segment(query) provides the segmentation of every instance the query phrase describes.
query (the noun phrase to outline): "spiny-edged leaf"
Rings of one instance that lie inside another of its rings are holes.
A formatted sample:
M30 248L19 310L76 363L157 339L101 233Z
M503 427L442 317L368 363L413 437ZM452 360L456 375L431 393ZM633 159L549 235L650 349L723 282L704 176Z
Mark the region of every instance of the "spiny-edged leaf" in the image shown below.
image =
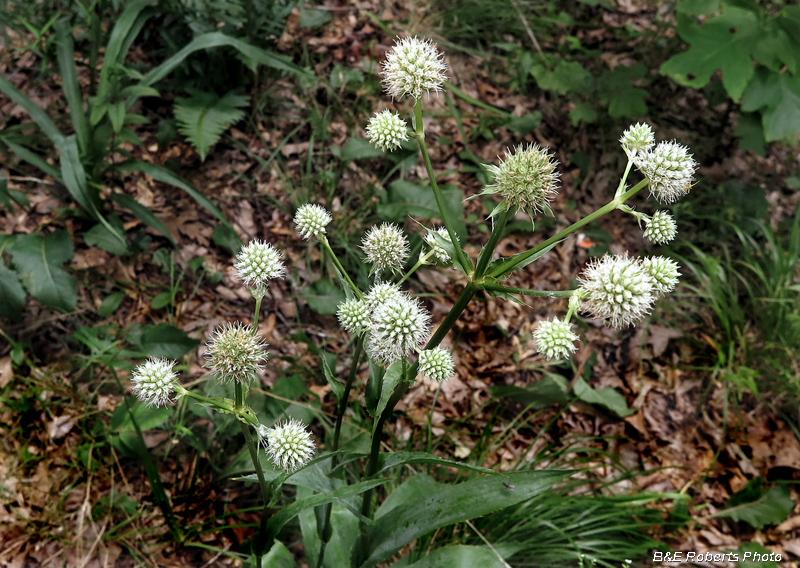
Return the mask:
M418 562L412 564L407 568L473 568L477 567L486 568L503 568L507 565L490 548L483 546L454 545L438 549Z
M647 69L641 62L629 67L621 65L610 71L605 72L598 80L597 84L601 102L608 105L610 117L638 117L647 114L647 106L645 100L648 95L647 91L634 86L633 82L646 76Z
M748 86L742 99L742 110L749 112L761 110L762 114L762 122L765 140L769 142L783 140L794 140L800 133L800 76L793 76L787 73L779 74L772 73L763 68L759 68L754 78Z
M401 451L397 452L380 454L378 460L378 470L375 474L379 474L393 467L400 465L424 463L429 464L441 465L474 471L481 473L493 474L493 470L461 462L440 458L424 452L411 452Z
M72 241L67 231L59 230L45 237L38 235L18 235L9 250L13 262L24 285L33 296L47 306L65 312L74 309L77 300L75 280L62 269L62 265L72 259L74 252Z
M591 404L603 406L621 417L626 417L634 413L628 406L624 398L620 393L613 389L608 387L593 389L582 378L578 378L575 383L573 389L577 397L584 402Z
M369 568L390 557L401 548L416 539L438 528L475 518L519 503L547 490L554 484L569 476L573 472L553 470L515 472L505 475L497 474L446 487L405 503L395 508L392 512L379 518L374 525L368 528L365 541L367 545L367 559L361 564L361 568Z
M718 512L715 516L728 517L736 521L742 521L746 522L756 529L761 529L767 525L778 524L784 521L795 506L787 486L779 485L771 488L755 501L735 506Z
M701 26L696 23L693 18L678 14L678 30L681 36L691 47L686 51L671 58L661 66L660 72L676 81L680 85L699 88L707 84L714 72L721 69L723 85L730 96L736 101L740 99L753 74L752 50L761 38L762 34L759 28L757 15L748 10L726 6L722 14L709 19Z
M248 106L248 97L230 92L221 97L214 94L191 89L191 98L176 98L174 111L178 124L179 131L184 134L200 155L200 159L204 161L211 146L217 142L225 130L243 118L244 114L242 107Z
M0 262L0 317L15 321L19 320L25 300L25 293L20 282L19 278L16 273L8 269L5 265Z

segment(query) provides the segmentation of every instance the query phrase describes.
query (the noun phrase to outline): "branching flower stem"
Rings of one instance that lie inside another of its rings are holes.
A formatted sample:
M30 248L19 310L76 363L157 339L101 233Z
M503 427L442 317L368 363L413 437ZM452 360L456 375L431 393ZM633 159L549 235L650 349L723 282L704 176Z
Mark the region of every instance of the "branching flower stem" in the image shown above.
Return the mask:
M326 236L323 234L318 238L329 254L339 272L346 281L348 285L358 298L363 300L364 296L360 289L357 287L345 270L338 258L334 253Z
M552 291L544 290L538 290L510 287L488 283L478 283L481 289L492 291L531 296L550 298L567 298L571 297L575 290Z
M493 254L497 244L502 234L509 219L513 217L513 213L514 207L510 207L501 213L498 218L493 221L493 228L489 240L481 252L478 258L477 265L475 269L475 279L481 278L484 274Z
M423 265L428 264L427 261L434 253L432 250L426 253L422 254L418 260L412 268L405 274L401 280L397 282L397 286L401 285L419 268Z

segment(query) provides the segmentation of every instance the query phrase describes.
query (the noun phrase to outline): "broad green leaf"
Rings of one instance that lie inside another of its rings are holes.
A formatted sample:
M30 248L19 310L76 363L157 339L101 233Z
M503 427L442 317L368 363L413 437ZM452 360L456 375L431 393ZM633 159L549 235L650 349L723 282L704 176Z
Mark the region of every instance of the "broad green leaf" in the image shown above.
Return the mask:
M12 321L18 321L21 316L25 298L25 292L16 273L8 268L0 261L0 317L8 319Z
M242 247L242 243L235 231L230 225L224 224L220 224L212 231L212 241L217 245L230 251L233 255L237 255L240 251Z
M597 112L594 107L594 106L588 103L578 103L575 107L569 114L570 120L573 125L577 125L581 122L590 123L594 122L597 118Z
M399 486L393 490L389 494L377 510L374 516L376 520L388 514L395 509L408 502L418 501L429 495L436 493L444 486L439 484L430 476L424 473L417 473L405 481Z
M262 568L297 568L297 565L288 549L281 542L277 541L273 543L269 552L261 558L261 564ZM258 565L254 556L251 556L244 564L244 568L256 568Z
M374 147L370 142L365 139L356 137L350 137L347 141L341 151L340 157L343 162L350 162L355 160L371 158L383 156L384 152Z
M461 462L440 458L424 452L413 452L399 451L401 452L385 453L380 454L378 460L378 468L376 475L380 474L393 467L401 465L422 463L440 465L458 468L482 473L491 474L495 473L493 470Z
M45 161L42 157L26 148L9 140L5 139L1 141L6 144L20 159L38 168L60 182L63 182L60 170Z
M179 130L189 141L199 153L201 161L205 161L211 146L218 142L223 132L244 117L245 112L241 109L250 103L247 97L231 91L220 97L213 93L208 93L192 89L186 89L191 93L191 98L177 98L175 102L174 111Z
M118 309L125 297L125 292L115 292L105 298L98 310L98 315L101 317L107 317L113 313Z
M396 180L389 185L389 204L378 205L378 216L387 221L402 221L408 216L432 219L441 219L441 214L436 203L432 188L425 186L421 186L402 180ZM454 230L459 239L464 242L466 234L466 226L463 220L464 204L461 190L442 187L441 190L445 208L448 214L454 223Z
M751 55L753 48L763 38L758 26L758 16L749 10L726 6L722 14L709 19L701 26L695 23L694 19L683 15L678 14L678 30L681 36L690 46L689 50L672 57L659 68L661 73L668 76L681 85L696 88L706 86L714 72L721 69L723 86L734 101L739 101L748 83L753 75L754 67Z
M13 262L24 286L34 297L50 308L65 312L74 309L77 301L75 280L62 269L62 265L72 259L74 252L71 238L66 231L60 230L44 237L34 234L17 236L9 251Z
M645 100L649 94L645 90L634 86L634 82L646 78L647 70L642 62L629 67L621 65L610 71L606 71L597 81L597 86L601 102L608 106L610 116L615 118L620 117L636 118L647 114L647 106Z
M539 63L532 63L529 73L535 78L538 85L541 89L555 92L561 94L566 94L572 92L586 92L590 90L593 78L591 74L575 61L567 61L559 58L551 57L549 67Z
M403 378L404 365L404 361L396 361L387 368L383 378L380 397L375 412L375 419L373 425L373 436L375 435L375 431L379 423L379 419L385 410L389 400L394 392L396 386L400 383Z
M124 233L124 226L121 220L115 216L111 215L106 218L107 224L103 224L99 223L84 234L84 239L87 245L97 247L116 255L126 255L130 253L130 249L127 245L127 241L120 242L117 236L120 233ZM114 227L115 232L109 231L108 226Z
M761 111L765 141L794 140L800 133L800 76L793 76L788 73L778 74L772 73L765 69L760 68L746 90L742 99L742 110L746 112Z
M423 559L408 566L409 568L504 568L505 564L490 548L482 546L454 545L435 550Z
M110 197L114 202L130 211L140 220L147 225L163 235L174 245L176 244L166 225L144 206L133 198L126 194L120 193L113 193Z
M753 502L741 504L718 512L713 516L730 518L735 521L742 521L746 522L756 529L761 529L767 525L777 525L785 520L795 507L788 488L784 485L778 485L769 489L759 498Z
M75 61L74 47L71 27L67 19L61 19L54 25L57 41L57 54L63 91L68 103L73 127L76 135L79 149L82 154L86 153L89 141L88 126L83 106L83 99L78 82Z
M145 353L154 357L165 357L171 359L179 359L192 350L201 342L189 337L184 331L171 325L162 323L162 324L145 326L144 330L142 334L139 347Z
M737 551L740 562L736 564L737 568L780 568L777 562L769 560L772 551L757 542L748 542L740 545Z
M587 384L584 379L579 377L574 383L573 390L576 396L585 403L603 406L617 415L624 418L634 413L627 405L624 397L618 392L612 388L605 387L594 389Z
M338 380L335 377L325 356L320 357L324 375L332 390L336 401L339 402L344 395L344 385Z
M514 117L506 124L506 128L515 132L521 135L525 135L533 132L541 124L542 114L540 111L535 111L519 117Z
M567 396L568 383L564 377L551 373L546 373L542 379L525 387L507 386L496 386L489 388L492 396L500 398L509 398L525 405L529 405L535 409L547 407L555 404L564 405L570 400Z
M303 542L309 566L321 566L325 568L340 568L344 566L349 566L351 554L359 535L358 518L339 503L333 502L331 508L330 521L331 535L325 550L324 561L321 565L317 563L321 544L317 521L315 513L320 509L307 509L299 515L300 526L303 537ZM312 492L305 488L297 488L297 499L303 499L311 496Z
M98 84L98 101L102 103L108 100L111 90L110 83L112 73L124 60L128 47L143 25L146 19L140 17L144 9L154 2L151 0L134 0L125 7L125 9L116 21L111 31L107 42Z
M145 431L159 427L167 421L173 412L172 407L150 407L138 401L134 398L130 396L129 401L133 415L140 429ZM110 428L116 432L134 431L135 427L132 420L126 404L122 403L115 410L111 417L110 424Z
M343 290L327 279L319 279L301 290L301 295L306 301L310 309L319 314L326 315L331 315L335 314L338 306L346 299Z
M431 494L409 501L395 508L392 513L379 518L374 525L366 529L367 557L360 568L369 568L389 558L404 546L435 529L481 516L517 504L545 491L573 473L557 470L515 472L504 475L497 474L445 487Z

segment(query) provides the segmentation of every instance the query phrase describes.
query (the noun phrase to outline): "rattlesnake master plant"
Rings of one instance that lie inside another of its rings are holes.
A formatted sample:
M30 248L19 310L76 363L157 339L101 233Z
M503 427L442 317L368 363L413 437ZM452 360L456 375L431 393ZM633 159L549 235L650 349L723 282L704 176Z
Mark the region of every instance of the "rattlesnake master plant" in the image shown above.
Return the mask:
M248 389L267 360L267 348L256 332L269 280L285 276L281 254L272 244L256 240L243 247L234 264L237 274L256 299L252 324L229 323L214 331L207 347L207 365L216 379L234 386L235 399L208 397L181 387L168 361L151 359L137 368L132 375L133 391L145 404L166 405L175 397L188 396L207 406L238 418L265 505L264 518L252 545L257 567L288 518L271 512L281 507L280 488L287 477L331 454L325 470L317 470L308 479L328 479L318 489L316 518L322 559L331 531L331 509L321 497L328 491L347 492L355 479L366 486L349 494L352 501L361 491L360 532L363 538L373 520L372 486L379 468L382 430L402 396L422 376L441 382L457 374L452 353L439 345L477 294L506 298L517 295L566 300L566 315L535 324L532 345L547 360L568 358L578 349L579 337L570 321L582 311L618 329L637 323L649 314L657 300L674 289L680 276L678 264L662 255L639 258L623 254L588 261L575 289L559 291L507 287L502 281L512 272L522 269L584 226L615 209L632 215L653 245L674 240L678 228L669 212L658 210L651 217L626 203L647 186L656 200L668 204L689 192L696 165L687 148L676 142L656 142L652 127L640 122L624 131L619 141L629 161L616 190L607 204L525 251L506 258L492 258L507 224L519 211L533 218L551 211L558 188L559 166L552 151L532 143L518 145L496 164L485 166L493 181L481 192L498 200L490 214L494 228L475 260L465 251L440 190L426 144L422 105L423 93L442 90L447 68L442 56L430 41L405 37L387 53L382 74L387 93L396 100L414 105L411 122L388 110L373 115L366 127L368 139L382 151L390 151L410 139L417 142L442 225L421 231L413 250L423 250L410 268L406 268L412 248L403 227L389 223L369 228L361 241L369 282L359 280L347 272L328 241L327 228L337 220L320 204L303 204L293 216L298 236L321 249L323 263L331 262L347 298L336 309L338 323L352 336L353 355L343 385L325 360L319 375L329 381L337 412L331 434L320 447L322 457L311 460L317 448L306 425L292 418L267 426L247 404ZM460 283L460 294L444 318L435 322L424 303L414 295L406 280L423 265L448 265ZM359 455L340 460L340 433L349 402L354 397L374 419L370 452L363 467L354 467ZM387 559L409 541L397 542L384 550L366 536L355 545L351 565L355 568L368 568ZM280 473L268 482L261 468L260 451L264 451ZM368 385L362 390L357 381L364 353L370 361ZM630 188L626 181L635 165L645 178Z

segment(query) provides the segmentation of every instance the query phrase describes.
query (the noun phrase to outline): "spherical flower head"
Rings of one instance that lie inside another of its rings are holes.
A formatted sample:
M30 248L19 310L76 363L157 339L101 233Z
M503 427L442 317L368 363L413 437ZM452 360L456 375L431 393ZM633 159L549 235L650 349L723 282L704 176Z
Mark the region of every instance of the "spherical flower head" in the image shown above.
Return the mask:
M370 311L374 310L379 306L392 300L408 297L408 294L400 289L396 284L388 283L375 283L370 289L365 298Z
M653 279L643 267L640 261L623 256L606 256L590 264L584 272L584 276L580 281L582 285L584 305L592 315L605 320L617 329L624 328L646 316L649 312L655 299L653 293Z
M370 309L368 304L365 300L349 299L339 305L337 311L337 315L340 323L343 328L350 333L358 333L367 329L370 323Z
M444 265L446 266L452 263L452 260L449 254L441 244L435 235L436 235L448 243L452 243L448 232L445 227L441 227L434 229L429 229L423 237L423 239L430 248L435 258Z
M156 358L152 357L135 368L131 376L131 380L133 384L132 390L139 400L148 406L165 406L170 401L175 389L175 384L177 380L177 374L172 370L175 363L164 358Z
M410 351L420 346L428 338L430 317L427 311L415 299L405 296L401 296L378 306L373 313L373 318L367 342L367 349L371 358L387 364L400 359L408 355Z
M501 211L511 209L522 210L533 216L536 212L550 211L549 202L557 193L559 173L555 170L557 163L545 148L541 148L535 144L531 144L526 147L522 145L516 147L513 153L506 151L506 157L497 165L488 165L487 169L494 174L494 182L484 189L484 194L500 194L504 201L492 212L492 216Z
M579 340L578 336L572 332L570 323L557 319L549 321L544 321L539 324L534 332L533 342L534 341L535 348L549 360L562 359L569 358L576 350L575 342Z
M215 329L207 346L205 367L210 368L220 381L226 382L233 381L244 383L249 383L263 367L263 363L267 360L266 345L251 327L236 323L227 324Z
M447 67L432 41L413 38L397 39L393 48L387 53L383 68L383 80L386 91L393 99L399 99L408 94L415 99L420 98L423 92L440 91L445 80Z
M237 271L237 275L248 288L255 288L260 285L266 286L269 280L283 276L285 271L282 261L282 254L270 244L259 240L255 240L244 246L236 257L237 261L234 265Z
M631 126L625 131L620 139L620 142L624 150L629 157L633 157L640 152L647 152L651 150L655 144L655 137L652 129L647 123L639 123Z
M679 280L680 274L678 270L679 266L676 262L671 259L661 256L647 257L642 261L642 266L647 273L652 277L654 293L657 297L663 296L673 291Z
M428 350L424 350L420 352L418 360L419 366L419 373L431 379L441 382L449 378L454 375L454 362L450 352L439 347Z
M651 151L639 152L633 160L640 171L646 176L650 183L650 190L657 200L663 203L671 203L689 192L693 183L693 178L697 165L687 147L675 142L661 142Z
M386 223L379 226L372 227L365 236L362 242L362 248L366 254L365 261L372 264L372 271L380 275L381 271L401 272L403 266L409 255L410 251L407 240L401 229L393 224Z
M297 231L303 239L308 240L313 237L319 238L327 232L325 228L332 220L331 216L325 208L317 204L303 204L296 212L294 219Z
M644 238L655 244L660 245L671 242L675 237L677 233L677 226L673 217L666 211L660 210L655 212L651 219L647 221L647 225L643 233Z
M311 438L311 434L300 420L290 419L266 431L265 442L266 450L268 455L276 467L286 472L291 473L304 466L313 458L315 451L315 445Z
M400 147L401 143L408 140L408 131L406 122L397 114L387 109L374 115L369 122L366 131L367 137L374 146L382 151L393 151Z

